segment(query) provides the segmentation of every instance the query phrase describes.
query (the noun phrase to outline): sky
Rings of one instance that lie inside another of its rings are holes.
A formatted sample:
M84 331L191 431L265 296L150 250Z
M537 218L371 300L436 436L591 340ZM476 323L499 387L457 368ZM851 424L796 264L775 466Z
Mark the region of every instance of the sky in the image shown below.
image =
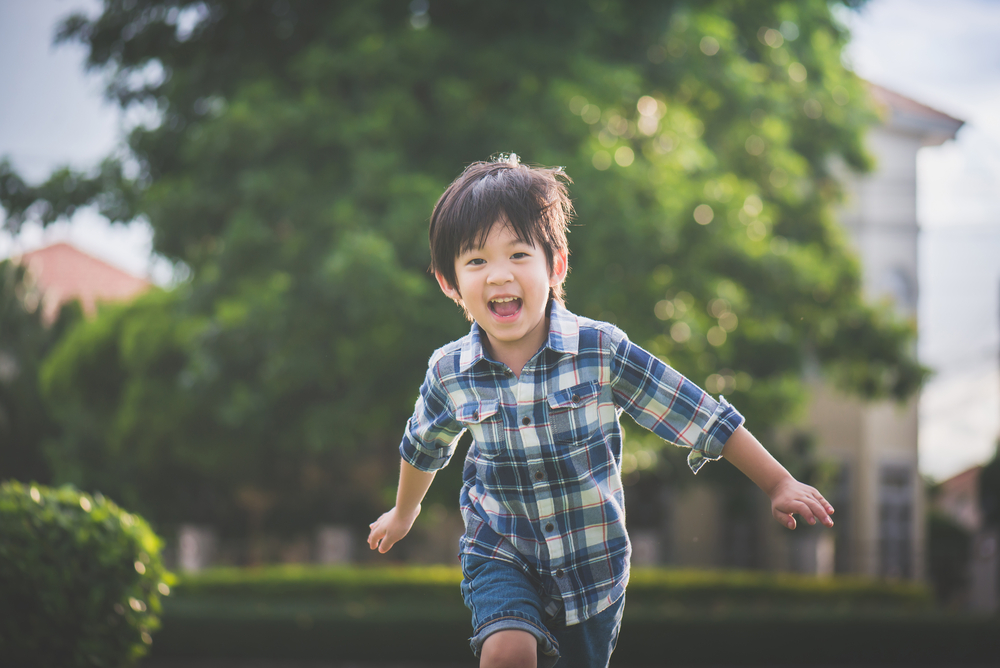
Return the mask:
M953 142L921 150L918 159L918 221L922 228L920 247L919 356L935 373L920 397L920 468L929 477L940 480L987 460L995 453L1000 426L1000 114L1000 3L993 0L872 0L859 13L841 12L842 20L851 28L852 40L847 52L847 63L863 77L967 122Z
M838 14L854 36L844 59L854 70L867 79L966 121L956 140L939 147L922 149L918 159L918 219L923 231L921 241L920 356L936 373L921 396L921 471L938 480L991 457L1000 428L1000 244L1000 44L1000 3L993 0L872 0L859 12L844 10ZM0 129L0 157L7 156L24 177L36 182L61 165L87 169L117 148L128 122L102 98L103 82L98 74L84 72L85 49L76 45L51 46L57 20L75 11L97 14L100 0L0 0ZM111 226L93 211L84 210L70 221L41 230L29 224L16 240L0 231L0 258L63 239L130 272L167 285L173 274L169 263L151 256L151 232L146 225Z

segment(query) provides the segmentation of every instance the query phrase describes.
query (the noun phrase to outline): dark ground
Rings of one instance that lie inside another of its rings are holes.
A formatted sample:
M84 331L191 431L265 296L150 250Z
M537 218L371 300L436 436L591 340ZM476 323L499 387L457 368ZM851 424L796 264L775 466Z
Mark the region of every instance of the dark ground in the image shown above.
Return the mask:
M141 663L139 668L476 668L476 662L439 664L429 663L381 663L293 662L241 660L216 660L150 659ZM911 668L907 664L893 664L885 666L877 665L866 666L853 664L849 666L841 665L831 665L823 668ZM629 665L621 668L661 668L665 665L670 665L670 668L686 668L667 664L639 666ZM997 664L968 665L963 663L960 668L996 668ZM739 667L714 666L713 668L737 668ZM947 664L935 668L950 668ZM793 666L784 666L781 668L796 668ZM613 662L611 668L617 668Z

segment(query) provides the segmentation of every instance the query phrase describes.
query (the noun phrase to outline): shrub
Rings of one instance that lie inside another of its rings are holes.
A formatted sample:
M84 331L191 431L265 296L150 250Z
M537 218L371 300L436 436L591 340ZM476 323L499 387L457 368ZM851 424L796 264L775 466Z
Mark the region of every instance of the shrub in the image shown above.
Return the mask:
M159 627L160 595L168 594L172 576L165 571L158 555L162 543L141 517L130 514L99 494L89 495L67 486L56 489L10 481L0 485L0 640L0 664L20 666L105 666L110 668L132 664L147 651L153 631Z

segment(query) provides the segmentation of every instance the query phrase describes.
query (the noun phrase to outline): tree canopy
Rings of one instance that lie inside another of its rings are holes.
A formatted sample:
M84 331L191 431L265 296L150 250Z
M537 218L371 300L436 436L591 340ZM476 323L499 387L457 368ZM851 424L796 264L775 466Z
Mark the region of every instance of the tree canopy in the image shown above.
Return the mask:
M50 359L45 374L48 395L71 423L90 414L88 430L70 429L61 440L62 462L84 486L98 481L86 462L116 460L130 475L99 484L179 503L198 494L155 485L158 476L176 475L225 507L284 526L345 513L391 481L395 449L430 353L468 328L427 272L426 223L436 198L467 163L512 151L528 163L565 166L576 211L566 303L580 314L616 322L634 339L715 394L726 393L760 433L788 419L802 402L802 368L816 363L847 389L868 397L908 397L925 375L913 356L913 327L862 301L858 267L832 214L840 192L830 165L867 168L863 134L874 121L863 84L840 61L846 34L826 0L674 2L668 0L480 3L469 0L316 2L288 0L107 0L99 17L72 16L60 28L59 38L89 47L88 66L107 76L109 96L123 107L147 106L159 120L131 131L125 160L108 160L91 174L61 170L40 186L24 183L10 163L0 163L0 196L9 229L32 217L47 223L95 201L112 221L149 220L156 251L190 269L190 279L179 288L109 312L75 330ZM166 516L141 503L134 507L154 519Z

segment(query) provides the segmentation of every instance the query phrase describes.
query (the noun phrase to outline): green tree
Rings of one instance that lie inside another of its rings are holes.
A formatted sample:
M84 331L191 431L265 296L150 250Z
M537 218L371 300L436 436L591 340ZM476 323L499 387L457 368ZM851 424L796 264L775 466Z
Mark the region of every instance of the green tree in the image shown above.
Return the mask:
M0 262L0 480L14 479L26 482L35 481L47 483L53 474L43 452L44 441L56 434L57 429L42 399L38 382L38 373L43 360L72 322L79 318L80 311L75 303L60 310L54 323L44 323L40 292L27 279L24 267L8 260Z
M908 396L925 374L912 357L913 323L901 323L861 300L858 269L831 214L839 189L828 167L837 160L857 169L868 166L861 138L874 119L862 84L840 62L846 32L831 16L831 1L639 1L482 3L463 0L346 2L107 0L99 17L71 16L58 36L89 47L88 65L109 77L109 96L121 105L154 107L159 123L136 128L128 137L128 169L109 161L92 174L62 171L40 186L27 186L9 165L0 167L0 197L11 228L32 215L46 222L96 198L111 220L147 219L155 229L155 250L190 269L191 279L169 312L191 324L173 391L196 396L201 423L181 413L162 449L200 440L199 430L211 423L206 449L218 448L217 477L235 465L244 486L245 507L266 508L272 521L305 516L304 480L324 480L323 493L382 482L429 353L467 327L427 274L426 221L437 196L466 163L509 150L534 163L567 167L579 221L572 233L568 305L583 314L615 321L640 342L714 393L725 392L762 432L788 418L803 401L802 368L815 360L845 387L864 396ZM125 445L142 441L142 422L113 414L98 426L99 440ZM96 400L85 375L76 374L78 411ZM68 343L58 365L84 364Z

